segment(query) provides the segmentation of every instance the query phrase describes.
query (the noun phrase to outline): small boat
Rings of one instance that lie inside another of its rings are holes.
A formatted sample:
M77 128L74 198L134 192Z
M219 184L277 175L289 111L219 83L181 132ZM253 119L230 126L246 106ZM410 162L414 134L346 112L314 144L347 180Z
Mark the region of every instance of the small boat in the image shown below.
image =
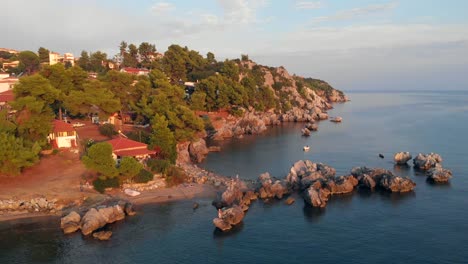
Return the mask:
M137 196L141 194L140 192L133 190L129 189L125 189L124 192L126 195L134 197L135 196Z
M303 149L305 151L309 151L310 149L310 147L308 146L304 146Z

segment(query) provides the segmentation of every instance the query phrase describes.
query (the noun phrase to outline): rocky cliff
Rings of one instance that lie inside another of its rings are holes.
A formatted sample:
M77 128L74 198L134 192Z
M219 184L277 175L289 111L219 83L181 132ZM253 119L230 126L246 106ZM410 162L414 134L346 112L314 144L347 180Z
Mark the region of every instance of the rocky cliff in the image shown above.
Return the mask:
M257 77L262 80L263 84L262 86L270 91L273 97L275 107L261 110L253 107L246 108L239 108L237 117L226 112L206 112L202 114L209 119L215 130L210 136L216 140L220 140L233 137L241 138L246 134L260 134L266 130L267 126L278 125L282 122L312 122L328 119L327 110L332 109L332 103L349 101L343 92L335 89L325 82L320 80L292 75L283 67L266 67L249 60L250 61L239 61L238 64L240 70L239 79L242 83L243 78L246 78L248 72L255 72ZM192 161L199 162L203 160L203 156L207 153L205 147L201 146L189 149L190 143L182 143L178 145L179 157L184 157L177 160L179 164L190 162L189 153ZM206 143L198 141L198 145Z

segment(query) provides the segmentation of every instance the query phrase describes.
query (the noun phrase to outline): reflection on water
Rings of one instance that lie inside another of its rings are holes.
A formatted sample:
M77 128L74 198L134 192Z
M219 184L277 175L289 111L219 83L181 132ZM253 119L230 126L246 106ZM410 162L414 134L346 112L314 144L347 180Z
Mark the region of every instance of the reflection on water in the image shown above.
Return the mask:
M326 212L326 208L321 208L310 206L309 204L305 203L304 202L303 211L304 215L306 220L307 220L310 222L315 223L320 222L320 221L322 217Z

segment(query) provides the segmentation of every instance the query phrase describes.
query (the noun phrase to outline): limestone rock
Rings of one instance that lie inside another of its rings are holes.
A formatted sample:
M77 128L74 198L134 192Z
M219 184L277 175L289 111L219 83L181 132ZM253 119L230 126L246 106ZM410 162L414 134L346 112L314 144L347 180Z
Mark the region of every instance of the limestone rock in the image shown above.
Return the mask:
M408 161L412 159L412 155L408 152L399 152L394 155L394 160L396 164L401 165L407 164Z
M358 182L358 181L355 177L351 175L346 175L348 176L341 176L336 178L332 181L327 181L327 185L330 190L331 194L344 194L349 193L353 191L355 186L357 186Z
M106 225L107 224L106 220L102 214L98 212L95 208L91 208L83 217L81 220L81 230L83 234L84 235L88 235L92 233L93 231L98 229Z
M112 235L112 232L110 231L99 231L101 232L97 232L93 233L93 236L94 238L102 241L103 240L109 240Z
M136 213L133 207L133 204L129 202L126 202L124 206L124 210L126 215L132 216L136 214Z
M190 143L189 147L189 151L190 157L193 161L199 163L203 161L206 157L209 151L206 145L206 141L203 139L198 139L197 141Z
M99 209L98 211L104 219L105 219L106 223L112 223L121 220L125 218L125 213L121 206L119 205L115 205L113 206Z
M442 157L438 154L433 153L427 154L423 154L419 153L413 160L413 163L416 168L423 170L428 170L432 168L436 167L436 165L442 163Z
M427 173L428 179L429 180L433 182L440 183L447 183L452 176L452 172L450 170L442 168L441 166L436 166L428 171Z
M413 181L408 178L404 178L397 176L390 175L386 174L382 178L379 184L379 186L386 190L393 192L408 192L413 190L416 185Z
M304 198L305 202L315 207L321 207L321 208L325 207L327 203L331 193L328 189L324 187L320 181L317 181L307 189L304 193Z
M61 219L61 229L62 227L64 233L67 234L72 233L80 229L80 223L81 217L77 212L73 211L72 212L62 218Z
M221 230L224 231L230 230L233 226L239 224L243 219L245 215L244 212L240 206L234 206L225 210L221 210L219 217L214 219L213 222L214 225Z

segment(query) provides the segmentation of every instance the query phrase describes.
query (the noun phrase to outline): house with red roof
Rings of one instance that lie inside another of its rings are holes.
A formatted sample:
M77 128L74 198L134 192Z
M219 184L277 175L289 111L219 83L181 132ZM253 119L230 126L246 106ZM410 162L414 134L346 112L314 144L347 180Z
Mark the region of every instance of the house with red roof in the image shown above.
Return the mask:
M73 148L77 147L77 139L78 139L76 131L74 127L70 124L60 120L53 120L53 128L52 132L48 136L49 143L55 148Z
M156 151L148 149L148 145L143 143L128 139L128 138L119 137L111 140L107 141L111 145L113 150L112 155L115 160L118 160L123 157L133 157L140 160L147 158L151 155L156 154Z

